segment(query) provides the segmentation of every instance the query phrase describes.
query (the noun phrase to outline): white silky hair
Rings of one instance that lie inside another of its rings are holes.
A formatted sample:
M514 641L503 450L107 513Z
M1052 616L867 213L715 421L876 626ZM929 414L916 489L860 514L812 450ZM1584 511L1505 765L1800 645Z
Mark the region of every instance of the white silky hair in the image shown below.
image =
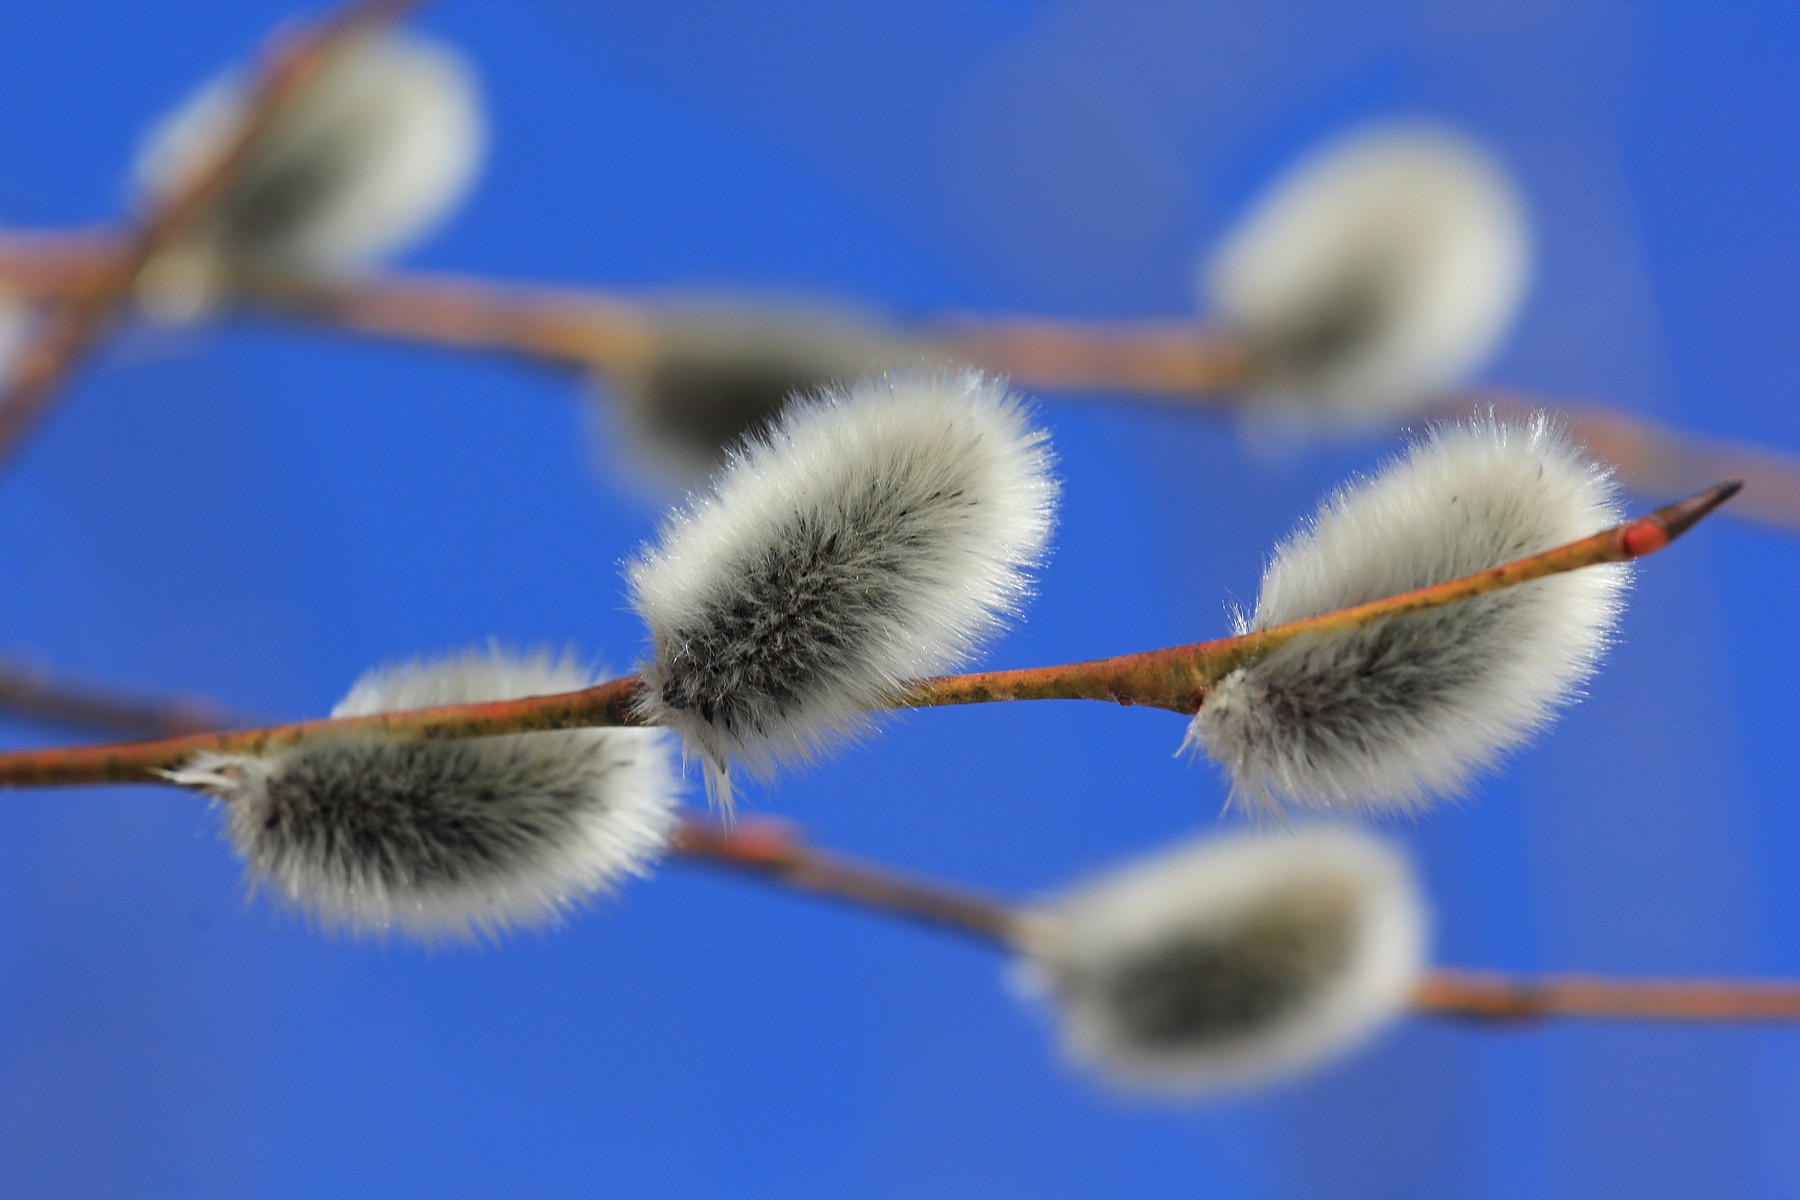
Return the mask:
M658 541L627 567L633 601L652 635L640 704L647 720L673 728L706 766L714 797L729 808L732 760L764 774L779 761L807 759L830 742L867 729L867 711L899 695L909 680L959 667L1017 611L1049 542L1057 494L1047 436L1004 382L967 369L875 376L790 403L773 426L739 444L705 492L667 518Z
M1424 123L1367 129L1317 151L1292 168L1220 246L1202 270L1202 292L1212 311L1245 342L1249 365L1246 414L1296 424L1329 419L1348 424L1373 424L1420 410L1477 371L1497 348L1521 303L1530 273L1531 237L1525 205L1504 169L1486 151L1458 132Z
M31 307L24 301L0 287L0 388L9 380L16 365L31 339L33 327L33 315Z
M699 296L664 301L656 319L655 347L643 362L605 375L601 383L604 430L617 458L645 481L688 487L705 481L740 438L771 425L790 397L844 384L881 371L905 367L915 356L896 332L870 314L842 305Z
M1193 1095L1248 1089L1313 1069L1357 1049L1406 1009L1425 962L1428 919L1408 862L1396 847L1352 830L1316 826L1263 835L1241 833L1202 839L1124 867L1057 900L1043 911L1041 933L1025 961L1026 981L1056 1007L1067 1054L1124 1088Z
M1230 773L1233 802L1272 813L1286 805L1385 812L1414 810L1462 790L1473 776L1544 728L1592 675L1617 623L1631 571L1627 563L1586 567L1449 605L1293 640L1228 675L1211 689L1189 729L1187 746L1202 748ZM1237 620L1239 633L1275 626L1458 578L1592 535L1622 519L1616 483L1557 423L1542 412L1522 422L1488 418L1436 425L1371 479L1352 481L1325 500L1312 520L1279 546L1264 575L1255 615Z
M152 272L175 288L220 286L215 276L241 269L280 268L334 275L373 263L423 237L462 200L486 154L486 122L476 77L466 60L451 48L401 32L385 32L344 48L273 120L201 227ZM243 69L233 69L203 87L144 137L135 166L134 187L142 204L155 204L191 182L197 172L208 168L241 125L249 96L249 79Z
M674 827L679 785L671 738L659 729L596 728L482 738L400 741L373 734L328 735L266 756L205 753L166 776L175 783L204 790L223 801L227 836L245 861L252 886L267 886L327 928L382 935L395 930L429 942L557 922L587 898L647 869L663 851ZM331 715L339 717L560 693L590 686L595 674L567 655L518 655L492 649L374 669L361 677Z

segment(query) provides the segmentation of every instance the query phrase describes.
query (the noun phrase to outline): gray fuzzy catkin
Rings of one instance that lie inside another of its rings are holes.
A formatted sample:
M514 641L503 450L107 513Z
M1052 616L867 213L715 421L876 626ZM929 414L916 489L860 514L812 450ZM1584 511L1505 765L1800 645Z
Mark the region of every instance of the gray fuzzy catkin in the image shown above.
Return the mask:
M308 271L338 271L366 264L421 236L459 201L476 173L486 146L485 120L472 68L452 49L408 34L390 31L367 39L336 56L270 124L227 189L169 260L154 265L151 286L165 276L173 287L212 287L235 271L274 268ZM143 204L158 203L188 184L235 134L247 102L245 74L233 70L204 87L146 135L136 163L136 186Z
M874 319L845 310L699 299L666 305L656 322L656 348L643 364L607 375L608 425L633 468L648 467L653 475L685 485L705 480L741 437L769 427L792 395L810 395L879 371L904 366L913 356L898 336Z
M1208 693L1189 730L1190 742L1229 770L1234 802L1271 811L1281 806L1410 811L1463 788L1470 777L1543 728L1591 675L1618 619L1631 570L1623 563L1581 569L1447 606L1296 639L1228 675ZM1254 618L1239 621L1239 632L1267 628L1453 579L1586 537L1620 520L1617 490L1609 470L1589 459L1552 419L1542 414L1521 423L1491 419L1437 426L1371 479L1348 484L1325 502L1311 522L1279 547L1266 571Z
M1512 321L1530 276L1531 238L1524 204L1503 167L1481 147L1454 130L1420 123L1362 130L1309 156L1280 181L1208 260L1202 273L1205 299L1246 350L1245 416L1300 423L1330 420L1368 424L1418 410L1467 377L1492 353Z
M640 873L660 854L673 827L678 782L668 737L660 730L603 728L470 739L397 741L370 734L324 737L266 756L204 754L169 776L174 782L204 789L224 802L227 835L244 860L253 883L269 886L324 925L364 933L403 932L428 939L488 933L555 920L591 894ZM574 690L594 682L591 672L543 653L523 658L489 650L373 671L361 678L332 716L355 716L411 708L515 698Z
M782 759L806 758L831 739L863 729L866 711L898 695L907 681L961 665L1018 608L1049 539L1056 491L1046 437L1003 383L971 371L876 376L792 405L765 434L744 441L715 479L712 490L673 515L628 571L633 599L652 636L652 656L643 665L642 713L649 721L675 729L706 764L717 795L729 804L728 765L735 759L760 772Z
M1058 1008L1069 1054L1123 1086L1192 1094L1247 1087L1317 1066L1358 1046L1404 1009L1423 964L1426 918L1405 859L1384 843L1347 830L1314 828L1272 836L1242 835L1205 839L1116 871L1049 906L1027 968Z

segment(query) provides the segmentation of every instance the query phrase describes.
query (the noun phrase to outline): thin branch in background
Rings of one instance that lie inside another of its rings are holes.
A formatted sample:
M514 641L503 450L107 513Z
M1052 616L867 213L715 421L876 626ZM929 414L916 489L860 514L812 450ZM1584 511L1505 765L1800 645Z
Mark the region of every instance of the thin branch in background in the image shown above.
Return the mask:
M1148 400L1179 403L1185 406L1228 407L1226 395L1244 381L1247 364L1243 349L1230 338L1193 320L1138 320L1101 323L1030 316L1000 316L957 313L934 318L923 326L919 335L929 351L1005 374L1021 387L1045 391L1113 392Z
M9 294L44 305L68 304L104 287L117 271L117 261L125 250L123 239L112 229L102 227L89 229L8 230L0 234L0 282Z
M1423 1014L1485 1022L1527 1022L1553 1018L1739 1023L1800 1021L1800 982L1705 979L1626 979L1578 974L1519 976L1495 972L1441 968L1430 971L1415 994L1415 1008Z
M239 275L232 298L239 316L272 317L377 339L513 357L555 368L626 373L641 369L657 350L661 327L679 308L597 290L509 284L455 275L393 272L352 281L324 280L265 270ZM1021 387L1056 391L1105 390L1165 400L1219 399L1242 378L1242 355L1231 341L1184 320L1095 323L1030 316L985 316L958 312L929 319L915 332L920 353L963 361L1005 374ZM0 235L0 282L27 297L50 301L82 295L107 279L122 248L104 233L11 231Z
M1210 685L1244 663L1298 637L1335 631L1464 600L1586 566L1631 560L1661 550L1734 495L1741 485L1732 481L1562 547L1435 586L1241 636L1113 658L1038 668L942 677L923 681L897 699L892 707L931 707L1016 700L1079 699L1156 707L1187 715L1196 713ZM447 706L339 719L318 719L243 731L94 746L64 747L0 754L0 788L151 782L203 752L260 756L322 736L364 731L401 739L425 740L643 723L637 707L638 676L627 676L581 691L516 700Z
M318 284L291 278L252 280L242 299L249 309L376 337L518 356L568 367L626 372L636 369L656 350L659 315L656 307L621 295L571 290L505 289L473 279L397 276L345 285ZM1244 350L1226 335L1185 319L1100 323L1039 317L951 314L928 320L916 331L920 349L1007 375L1024 389L1053 392L1107 393L1166 404L1229 410L1248 366ZM1734 509L1741 516L1790 530L1800 530L1800 457L1751 444L1703 439L1616 409L1494 389L1473 389L1445 409L1465 411L1471 401L1516 414L1551 405L1568 414L1573 434L1643 494L1682 493L1721 478L1741 478L1752 486L1752 497ZM6 271L4 243L0 241L0 274Z
M950 931L1001 947L1019 947L1028 936L1023 912L998 898L825 853L803 843L796 827L785 821L761 818L728 826L691 816L684 819L671 844L671 854L688 861L747 874L780 887Z
M353 282L314 281L294 275L247 272L238 281L239 315L279 318L379 339L427 344L451 350L498 354L564 370L629 372L640 368L656 353L658 316L652 305L597 291L532 287L506 288L466 277L397 275Z
M1657 493L1679 493L1704 486L1707 481L1723 478L1741 478L1748 488L1742 501L1731 510L1741 517L1788 530L1800 529L1800 457L1750 443L1703 439L1637 416L1587 404L1493 389L1472 392L1473 399L1502 413L1521 414L1548 405L1567 415L1570 432L1598 457L1615 465L1623 478L1639 490Z
M397 275L340 284L265 273L244 278L238 298L246 313L277 316L367 336L520 357L568 367L628 373L641 368L655 351L670 306L592 290L499 286L476 279L447 276ZM1140 321L1103 324L1029 316L954 314L932 318L913 333L919 353L969 363L1005 375L1022 388L1058 391L1111 390L1158 400L1218 400L1242 379L1243 360L1235 344L1189 321Z
M671 849L676 856L704 865L721 866L776 886L834 900L855 908L945 929L1010 951L1027 946L1039 917L1034 910L961 888L841 857L803 843L796 828L785 822L754 818L730 829L696 818L685 820ZM1490 1023L1537 1021L1555 1018L1741 1023L1800 1021L1800 983L1716 979L1640 980L1581 975L1530 976L1436 968L1428 972L1415 992L1414 1009L1422 1015Z
M153 258L206 213L230 186L264 132L329 59L344 47L406 14L419 0L356 0L299 38L280 34L269 43L241 124L209 168L196 172L191 182L147 213L128 234L88 286L51 312L39 334L23 353L0 400L0 464L10 457L51 406L66 380L105 334Z
M257 723L237 718L215 703L199 698L167 698L137 696L61 679L49 671L0 658L0 711L23 719L50 724L107 731L123 736L174 737Z
M506 285L469 277L394 273L355 282L316 281L264 273L245 278L237 298L240 315L269 316L369 338L511 357L559 370L630 373L655 355L666 314L654 304L602 291ZM940 354L1009 375L1019 386L1042 391L1107 393L1155 402L1230 409L1229 392L1243 379L1244 355L1230 339L1188 320L1099 323L1026 316L952 314L927 320L918 331L921 352ZM1443 411L1464 411L1471 401L1513 415L1549 405L1568 415L1572 432L1642 493L1680 493L1720 478L1743 478L1752 488L1736 515L1786 529L1800 529L1800 457L1747 443L1702 439L1619 410L1500 389L1476 387ZM68 300L88 294L113 277L120 243L103 232L0 233L0 284L30 299Z

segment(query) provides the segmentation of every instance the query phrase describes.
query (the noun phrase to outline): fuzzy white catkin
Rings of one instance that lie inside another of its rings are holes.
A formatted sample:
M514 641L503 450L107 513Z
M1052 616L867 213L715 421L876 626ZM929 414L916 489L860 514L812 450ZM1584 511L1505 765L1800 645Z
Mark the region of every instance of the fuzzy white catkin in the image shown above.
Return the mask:
M151 271L174 287L205 288L233 270L271 268L333 274L370 264L407 246L430 231L463 198L485 154L486 125L477 83L469 64L453 49L401 32L387 32L346 48L276 116L200 229ZM141 203L153 205L210 166L241 124L248 95L246 74L238 68L209 83L151 131L140 146L134 182Z
M1274 811L1282 804L1381 811L1414 810L1463 788L1470 777L1545 727L1591 675L1611 637L1631 574L1627 563L1583 568L1446 606L1291 641L1229 675L1211 690L1190 727L1189 741L1228 768L1235 802ZM1265 573L1254 618L1238 620L1239 633L1274 626L1446 581L1556 547L1618 523L1622 513L1611 471L1595 462L1548 415L1521 421L1486 419L1436 426L1371 479L1351 482L1326 500L1312 521L1279 546Z
M646 869L661 853L673 829L679 785L670 738L658 729L598 728L470 739L397 741L370 734L322 738L263 757L205 753L168 776L175 783L204 789L224 802L227 835L245 862L253 885L266 885L327 927L380 935L394 929L429 941L554 922L588 897ZM557 693L590 686L594 675L570 659L487 651L370 670L331 714L338 717Z
M1355 1050L1404 1011L1424 966L1428 920L1409 866L1397 849L1363 834L1331 828L1305 828L1267 836L1239 835L1204 839L1119 870L1061 899L1046 909L1039 943L1026 962L1028 978L1055 1003L1070 1056L1127 1088L1196 1095L1252 1087L1311 1069Z
M1503 168L1483 149L1452 130L1420 124L1375 128L1334 143L1298 164L1224 241L1201 273L1204 298L1226 327L1243 338L1248 356L1247 413L1272 415L1293 422L1328 419L1367 425L1419 410L1474 373L1495 350L1519 307L1529 275L1530 235L1524 204Z
M1049 541L1057 492L1046 436L1003 382L969 370L873 377L789 405L774 426L740 444L706 493L673 514L628 571L635 606L651 632L652 655L643 666L642 712L650 721L673 728L705 763L716 796L729 805L728 766L734 759L761 773L783 759L805 759L835 737L864 729L867 710L897 695L907 681L960 666L1017 609Z
M903 367L913 356L899 336L873 318L839 308L791 305L770 307L765 303L714 298L668 303L656 321L656 348L643 364L607 375L603 382L608 440L625 453L629 466L652 478L685 486L704 481L741 437L767 427L793 395L809 395L880 371Z

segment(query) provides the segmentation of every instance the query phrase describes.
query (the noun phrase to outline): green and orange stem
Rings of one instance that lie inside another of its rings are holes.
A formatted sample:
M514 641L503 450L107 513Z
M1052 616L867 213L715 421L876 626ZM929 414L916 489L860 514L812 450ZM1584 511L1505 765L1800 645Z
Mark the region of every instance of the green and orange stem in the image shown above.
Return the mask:
M1571 570L1634 559L1659 551L1736 493L1742 484L1734 480L1562 547L1435 586L1241 636L1106 659L1027 669L941 677L919 682L888 707L932 707L1019 700L1078 699L1161 708L1186 715L1197 712L1211 686L1233 670L1297 638L1322 635L1468 599ZM203 752L259 757L324 736L373 735L406 740L476 737L588 727L642 724L635 707L641 680L630 675L579 691L524 699L391 712L349 718L317 719L242 731L199 734L126 743L0 753L0 788L152 782Z
M0 462L8 458L48 411L65 383L124 308L151 261L203 217L234 182L263 134L331 58L361 38L404 16L419 0L356 0L301 36L277 35L269 41L240 126L220 149L217 159L144 215L84 277L81 286L52 308L36 338L25 348L0 398Z

